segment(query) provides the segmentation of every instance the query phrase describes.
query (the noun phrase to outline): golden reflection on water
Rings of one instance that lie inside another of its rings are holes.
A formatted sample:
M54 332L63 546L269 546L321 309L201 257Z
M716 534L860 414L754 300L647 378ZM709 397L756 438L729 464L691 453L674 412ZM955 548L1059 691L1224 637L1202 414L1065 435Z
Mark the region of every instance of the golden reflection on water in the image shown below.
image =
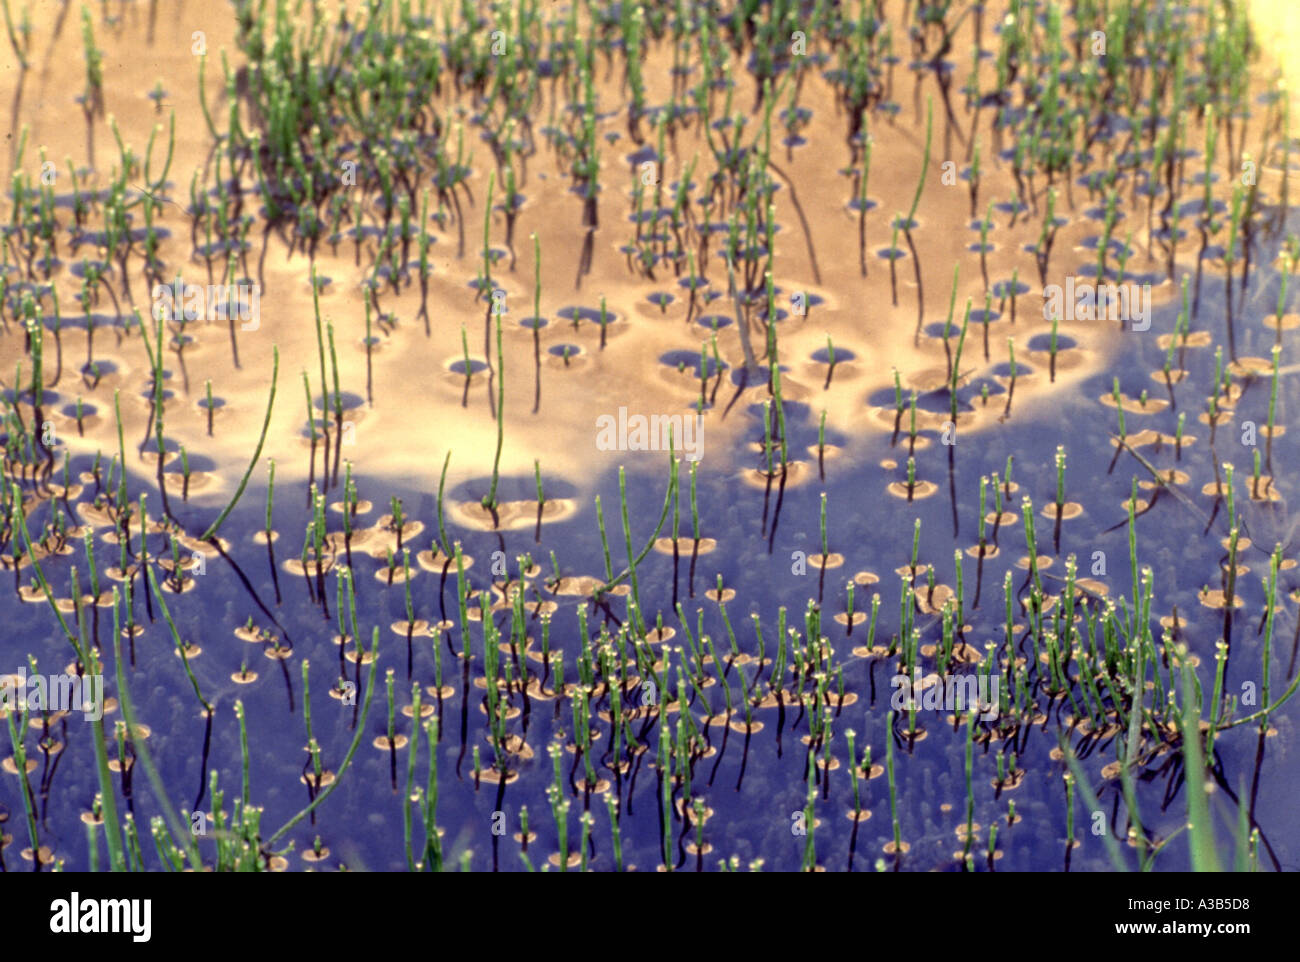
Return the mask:
M668 351L698 352L711 332L687 319L689 293L661 266L654 282L633 276L618 248L632 236L632 145L625 136L602 147L600 226L594 233L591 271L575 285L583 235L580 207L547 147L530 160L515 235L516 268L506 258L492 268L493 281L507 293L504 321L505 419L501 474L528 478L539 461L543 478L563 477L585 494L601 474L616 469L663 471L660 451L598 451L596 419L624 407L632 414L688 414L701 389L698 379L659 362ZM867 215L867 278L860 277L856 215L846 207L852 188L841 116L827 83L810 77L800 102L813 111L807 146L772 156L790 180L776 195L778 304L789 311L792 291L816 294L822 302L778 325L784 397L809 405L809 431L824 409L828 428L854 440L891 431L893 414L868 407L866 398L892 386L895 367L905 391L941 388L946 364L943 341L917 333L917 292L910 258L897 261L897 306L892 304L889 263L875 254L889 243L890 219L910 206L922 155L924 120L912 115L914 80L900 68L894 97L905 106L896 124L875 121L869 196L880 205ZM431 489L450 449L449 483L491 475L497 440L487 370L466 381L449 368L462 357L462 324L473 360L497 362L486 306L467 285L478 271L487 168L481 143L460 258L456 224L437 232L424 322L419 284L379 293L380 310L397 321L373 327L378 343L367 360L362 276L351 241L318 247L315 269L332 280L320 297L321 322L334 325L340 386L349 397L342 455L367 475ZM0 74L0 102L16 106L16 128L30 128L24 170L37 172L40 155L106 170L118 159L109 116L133 150L142 154L151 129L175 112L177 135L160 257L190 283L209 284L207 266L190 249L187 189L192 172L211 163L212 145L198 101L198 58L190 52L194 29L207 32L207 94L214 119L227 114L219 51L241 70L230 15L184 3L153 22L140 6L124 6L116 27L97 26L97 43L105 52L105 116L87 125L72 96L85 82L76 24L47 5L34 8L33 68L22 81L13 63ZM282 481L307 477L309 450L302 372L320 396L320 369L307 256L273 236L265 256L259 327L233 333L223 320L201 320L184 325L192 343L167 353L166 438L214 462L191 477L189 496L200 503L224 504L247 464L263 420L276 345L280 355L278 391L264 450ZM1018 300L1016 319L971 326L959 370L966 382L1007 361L1007 338L1013 337L1023 372L1015 388L1017 411L1031 413L1044 397L1071 398L1079 382L1102 369L1123 336L1112 323L1080 321L1060 325L1077 346L1062 354L1052 383L1029 339L1046 331L1033 257L1022 248L1035 240L1038 222L996 213L988 271L991 281L1009 281L1013 270L1031 289ZM118 390L128 448L141 447L149 424L148 360L139 338L100 328L92 355L117 366L94 386L76 373L88 356L85 331L64 330L56 410L81 398L96 409L81 425L55 410L50 416L73 453L116 450L113 394ZM961 265L954 322L959 325L967 297L980 310L985 296L966 186L941 183L946 143L961 170L966 130L945 132L942 109L936 109L934 147L913 235L922 270L926 325L946 317L955 263ZM766 383L748 388L724 418L734 393L728 370L703 421L706 466L750 480L760 457L736 444L758 432L745 408L767 398ZM1074 215L1058 236L1048 281L1096 258L1079 244L1100 231L1099 223ZM708 146L693 131L678 134L661 177L671 185L698 154L697 184L707 171ZM532 311L533 266L528 236L535 230L541 237L541 353L539 410L533 332L519 325ZM1016 196L1009 170L985 163L979 209ZM735 316L715 242L704 274L722 296L694 313ZM565 305L599 308L602 297L615 317L602 350L600 325L558 318ZM80 281L67 268L92 250L68 254L53 279L66 315L75 310ZM670 50L667 44L648 63L649 98L667 100ZM1001 399L958 417L961 431L982 431L1005 417ZM717 351L733 370L745 362L735 323L717 331ZM0 370L24 355L22 332L13 327L0 337ZM829 338L853 359L838 361L828 386L826 364L811 359ZM148 321L149 299L137 261L130 273L130 299ZM209 438L202 400L208 379L220 406ZM473 504L451 513L455 523L484 526ZM948 415L922 411L918 426L938 430ZM146 95L160 77L166 92L160 114ZM661 311L646 296L667 289L677 298ZM735 104L752 102L751 79L743 74ZM566 343L580 349L567 363L547 350ZM492 246L504 246L504 217L493 219ZM154 473L148 457L128 455L135 472ZM253 273L260 255L260 224L251 232ZM622 102L616 83L601 94L609 108ZM1075 214L1089 205L1084 190L1074 188ZM979 136L992 161L986 111ZM567 516L577 503L555 500L551 509ZM1139 250L1133 268L1154 270ZM1166 283L1153 292L1157 301L1173 294ZM113 312L106 297L93 311Z

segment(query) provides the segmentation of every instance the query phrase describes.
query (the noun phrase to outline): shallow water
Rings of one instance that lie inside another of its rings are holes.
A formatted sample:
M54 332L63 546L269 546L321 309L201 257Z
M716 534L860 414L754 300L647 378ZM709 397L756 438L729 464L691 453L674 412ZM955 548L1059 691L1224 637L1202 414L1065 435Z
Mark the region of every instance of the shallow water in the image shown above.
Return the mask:
M1027 289L1016 300L991 297L989 324L976 312L960 355L957 423L949 430L949 351L942 334L958 265L954 321L959 330L967 297L974 313L986 305L978 243L985 206L1014 199L1018 189L1006 162L996 163L986 110L980 128L986 155L978 212L963 185L942 182L942 161L958 157L971 115L950 128L938 96L930 168L912 232L924 287L918 292L911 257L886 261L893 214L911 206L926 137L924 98L935 88L901 64L891 70L897 118L875 117L863 278L843 117L827 84L815 75L800 90L805 146L774 150L779 305L788 315L776 324L790 465L769 479L764 459L765 372L741 389L733 380L745 362L724 262L700 269L717 298L692 297L670 269L638 277L619 248L635 235L633 192L641 157L616 112L602 120L601 225L591 235L591 262L581 273L583 208L545 145L529 162L510 253L504 215L493 217L490 245L506 254L491 269L506 297L499 357L489 303L468 286L479 269L489 153L464 114L477 157L462 225L433 231L432 276L378 292L368 352L361 285L374 243L358 251L350 237L315 250L322 322L333 325L346 435L330 413L325 440L312 447L302 373L318 411L321 379L308 255L276 235L248 258L262 287L260 327L198 319L166 353L165 439L195 470L187 497L168 484L168 509L193 538L214 520L236 489L263 428L273 347L280 352L276 398L252 482L220 531L224 554L209 553L195 589L165 598L181 636L203 650L191 661L202 693L217 708L210 739L167 627L136 581L134 619L144 626L129 675L137 713L176 807L211 809L204 771L217 770L228 801L241 775L235 699L249 718L250 781L265 827L275 829L307 803L301 660L311 664L313 721L326 768L337 770L354 736L352 708L325 694L340 674L335 570L315 584L293 566L309 523L308 479L342 497L336 453L373 507L354 522L376 530L331 561L349 561L363 639L378 624L381 642L376 701L352 767L317 813L284 841L303 854L318 834L330 851L322 867L400 869L407 751L374 748L385 732L384 671L392 669L399 731L412 684L432 686L441 645L438 823L447 864L519 870L516 840L521 805L539 838L527 848L535 865L560 848L545 789L553 777L546 747L575 733L573 699L511 696L531 757L514 757L505 787L475 779L472 751L492 758L482 706L484 643L481 622L459 625L455 568L416 562L437 535L437 478L450 451L444 522L474 563L465 574L476 593L516 574L529 552L543 571L532 576L528 600L557 604L548 637L572 684L582 646L576 613L583 604L591 631L629 619L623 597L592 605L562 582L548 588L554 551L561 577L607 578L593 499L599 494L615 574L629 559L619 516L619 467L624 467L633 552L655 532L669 473L666 451L600 450L597 419L627 413L689 416L701 393L699 352L707 344L703 455L695 482L702 537L713 541L694 554L687 476L679 498L677 553L652 550L636 570L642 610L684 642L698 612L719 656L731 649L718 603L705 595L720 575L738 650L755 658L755 615L773 658L780 606L799 630L813 598L850 698L832 701L837 771L818 789L816 863L830 870L873 868L892 837L887 777L863 779L863 805L872 817L853 822L845 729L886 762L890 659L856 656L868 626L833 622L856 574L855 612L881 597L876 644L899 633L899 569L912 555L913 519L921 519L918 560L953 590L953 551L976 545L979 479L1015 464L996 558L963 557L968 644L1002 643L1004 572L1027 591L1020 495L1032 496L1045 580L1063 576L1067 556L1092 592L1133 599L1125 507L1135 477L1150 499L1150 475L1127 451L1116 454L1117 410L1106 403L1116 377L1125 396L1129 439L1147 428L1172 438L1179 412L1188 412L1184 444L1138 448L1160 470L1181 470L1186 502L1166 491L1138 521L1141 564L1152 566L1157 619L1177 612L1178 632L1209 684L1223 613L1201 603L1200 588L1220 586L1226 506L1201 487L1215 477L1207 426L1196 419L1215 371L1213 346L1189 346L1177 358L1187 375L1170 389L1160 375L1183 274L1198 270L1189 238L1168 281L1163 255L1144 244L1146 201L1126 196L1121 232L1134 231L1129 273L1152 283L1151 329L1062 320L1054 361L1031 245L1040 219L995 209L985 265L990 286L1017 278ZM808 711L798 704L755 708L762 730L710 724L727 714L721 685L701 688L690 706L711 750L692 769L693 794L714 813L702 824L710 851L691 853L696 827L675 818L674 868L717 868L722 858L762 859L768 869L800 867L806 836L791 832L806 799ZM113 391L119 391L132 498L147 490L151 519L163 509L154 478L152 372L138 333L128 334L107 295L93 308L93 347L75 305L86 248L52 272L63 309L58 376L47 373L44 408L75 477L118 449ZM105 51L105 102L139 152L152 124L174 109L178 136L159 251L191 283L209 283L184 216L191 172L210 162L190 50L194 28L233 62L234 24L204 10L151 22L135 5L95 33ZM999 820L997 869L1061 869L1066 864L1064 764L1050 756L1069 702L1056 699L1050 719L1020 731L1017 767L1026 773L999 789L1000 737L976 746L973 819L980 827ZM896 738L897 789L905 869L958 868L965 823L964 734L944 713L920 712L924 739ZM1251 447L1237 449L1245 422L1267 422L1270 379L1237 377L1232 422L1216 427L1216 459L1237 463L1236 501L1254 545L1242 551L1225 692L1260 683L1262 580L1273 541L1286 542L1290 514L1250 500ZM102 169L117 157L106 119L88 136L67 91L78 89L84 70L74 55L76 20L36 22L32 71L0 75L0 96L30 128L25 171L37 150ZM63 748L41 753L39 719L27 738L41 842L72 868L88 863L85 829L79 818L98 791L86 723L74 715L51 728ZM1296 215L1267 205L1254 236L1248 285L1232 289L1235 357L1269 359L1281 239L1297 231ZM618 792L625 863L650 871L663 861L654 724L638 732L650 748L624 772L602 760L598 776ZM1295 867L1294 773L1286 762L1297 705L1273 714L1255 819L1281 867ZM0 670L16 670L30 651L44 672L71 660L43 596L3 601L9 629ZM1101 199L1076 180L1046 282L1095 277ZM1155 838L1172 835L1186 821L1180 754L1165 749L1150 761L1137 787L1143 824ZM583 762L562 753L571 853L584 806L593 813L591 868L614 868L602 793L582 791ZM384 547L400 550L381 519L400 498L416 619L456 623L443 638L390 628L406 616L400 576L387 585ZM1228 326L1222 264L1203 262L1190 345L1202 338L1227 351ZM1101 775L1123 739L1102 742L1074 734L1110 832L1124 832L1119 779ZM1290 641L1297 627L1291 568L1283 572L1272 662L1274 698L1289 679ZM7 868L28 867L19 779L0 780ZM1216 741L1223 777L1235 793L1254 771L1255 733L1237 729ZM1076 794L1071 870L1107 869L1096 820ZM505 369L501 499L496 519L479 507L496 461L495 378ZM1272 439L1270 472L1283 505L1293 497L1294 430ZM1082 510L1056 532L1042 512L1055 496L1055 449L1068 451L1066 498ZM667 190L707 148L697 133L678 133L664 168ZM251 618L293 647L283 662L233 632ZM662 44L646 65L650 103L669 98L670 48ZM275 459L274 525L280 536L271 553L256 539L263 525L267 459ZM534 314L531 232L541 239L541 315L549 320L536 334L522 322ZM0 371L26 356L22 327L11 316L0 341ZM95 532L96 559L116 563L111 520L81 512ZM158 809L137 774L122 788L141 824ZM1282 375L1275 421L1282 426L1300 401L1294 375ZM893 368L906 396L918 392L915 448L907 414L895 416ZM68 596L68 566L81 556L42 558L56 593ZM1237 808L1212 798L1225 859ZM602 110L621 106L617 74L600 67ZM110 651L108 610L91 610L86 630ZM214 118L227 110L213 56L206 79ZM564 88L544 82L539 116L564 110ZM1185 835L1155 861L1158 869L1187 865ZM833 568L810 557L822 552L819 513L824 495ZM738 72L737 107L754 121L752 82ZM916 615L923 645L941 634L926 605ZM117 297L148 312L143 276ZM1266 204L1277 201L1281 172L1261 167ZM157 74L168 88L161 116L145 96ZM717 331L718 370L702 315L732 319ZM80 429L66 408L80 398L96 408ZM725 668L735 698L754 663ZM613 317L602 337L601 324L563 308L601 309ZM112 363L98 380L77 373L88 360ZM465 385L462 330L472 362L487 362ZM203 382L221 402L209 433ZM599 753L614 737L607 718L596 723ZM1282 364L1293 361L1294 331L1282 332ZM906 460L914 454L919 485L908 495ZM166 538L150 537L149 553L167 557ZM369 673L341 665L363 692ZM755 351L767 335L760 320L749 333ZM818 421L825 411L826 447L818 459ZM507 834L493 833L493 812L504 812ZM534 465L546 490L539 520ZM423 782L428 746L421 747L416 782ZM525 631L540 646L537 611Z

